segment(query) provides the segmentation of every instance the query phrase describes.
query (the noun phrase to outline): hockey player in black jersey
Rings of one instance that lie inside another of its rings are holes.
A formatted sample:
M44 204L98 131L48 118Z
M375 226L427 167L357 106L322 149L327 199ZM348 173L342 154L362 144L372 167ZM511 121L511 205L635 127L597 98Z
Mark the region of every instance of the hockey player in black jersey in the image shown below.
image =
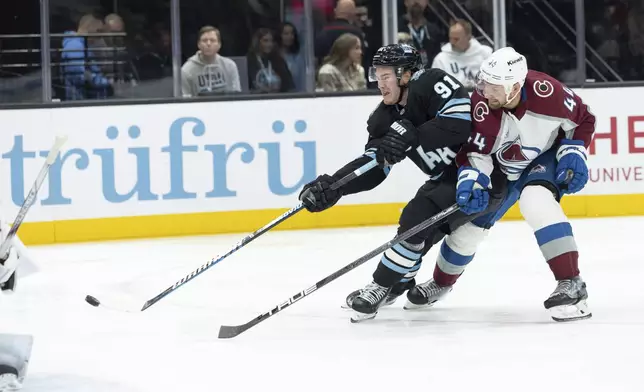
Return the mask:
M300 194L300 198L310 212L322 211L336 204L342 196L373 189L385 180L391 166L408 157L430 178L403 210L399 223L398 233L404 232L453 204L455 199L457 170L453 161L461 146L469 140L471 129L470 98L468 93L458 81L439 68L421 69L420 55L412 46L395 44L380 48L375 55L369 73L370 80L377 81L383 100L367 120L368 141L363 155L349 163L332 175L324 174L305 186ZM458 212L449 217L437 227L431 227L385 251L373 276L373 282L349 295L345 303L357 312L352 318L354 322L373 318L381 306L391 304L407 290L408 303L426 303L428 294L422 287L416 287L414 278L421 265L422 257L430 248L457 227L477 217ZM331 190L329 186L340 178L363 165L371 159L377 159L381 169L373 169L337 190ZM491 192L488 210L500 202L499 187L495 186Z

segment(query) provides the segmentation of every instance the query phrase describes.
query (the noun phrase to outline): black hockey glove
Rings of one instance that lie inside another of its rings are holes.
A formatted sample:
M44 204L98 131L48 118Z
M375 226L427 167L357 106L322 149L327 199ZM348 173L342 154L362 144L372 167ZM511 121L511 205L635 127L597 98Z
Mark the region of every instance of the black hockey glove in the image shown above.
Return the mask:
M409 120L403 119L392 123L388 132L382 139L376 152L376 160L381 167L385 164L395 164L403 160L406 156L407 151L412 147L418 144L418 132L414 125Z
M337 190L331 190L331 185L336 181L330 176L326 174L319 176L313 181L305 185L299 197L307 210L311 212L320 212L333 206L338 202L342 195L339 189Z

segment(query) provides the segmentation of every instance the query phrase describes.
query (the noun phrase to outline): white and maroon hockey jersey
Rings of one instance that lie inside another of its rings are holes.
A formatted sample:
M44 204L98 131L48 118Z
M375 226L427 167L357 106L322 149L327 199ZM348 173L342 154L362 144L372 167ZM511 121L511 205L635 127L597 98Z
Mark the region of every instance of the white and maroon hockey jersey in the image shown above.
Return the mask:
M490 176L495 165L512 181L517 180L528 165L536 158L564 138L583 141L588 149L595 130L595 117L588 108L574 92L549 75L535 71L529 70L521 95L521 103L514 109L490 109L485 99L475 92L472 96L471 103L473 131L468 143L462 148L457 157L458 166L471 166Z

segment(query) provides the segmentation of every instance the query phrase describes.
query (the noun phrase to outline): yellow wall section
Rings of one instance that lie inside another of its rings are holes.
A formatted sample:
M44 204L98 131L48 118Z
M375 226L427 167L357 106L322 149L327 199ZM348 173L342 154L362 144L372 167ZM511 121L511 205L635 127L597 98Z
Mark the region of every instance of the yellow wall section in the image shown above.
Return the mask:
M242 232L251 232L263 226L287 210L285 209L260 210L187 214L143 216L47 222L24 223L19 232L21 239L28 245L72 242L110 240L185 235L197 235ZM400 203L357 205L339 205L317 215L303 210L274 229L297 229L396 224L404 204ZM603 217L633 215L644 215L644 194L633 194L629 195L611 195L569 196L564 198L562 203L567 214L570 218L589 217ZM522 219L517 204L506 215L504 219Z

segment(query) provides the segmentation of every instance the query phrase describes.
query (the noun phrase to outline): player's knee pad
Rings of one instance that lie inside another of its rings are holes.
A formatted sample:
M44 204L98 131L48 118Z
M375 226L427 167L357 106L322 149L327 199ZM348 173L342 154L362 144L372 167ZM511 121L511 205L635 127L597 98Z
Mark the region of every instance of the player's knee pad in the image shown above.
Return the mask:
M473 258L479 245L485 238L490 231L470 223L466 223L454 231L446 237L441 246L437 261L437 266L445 273L451 275L460 275Z
M454 251L464 255L470 255L475 253L479 245L486 237L489 231L470 223L466 223L453 232L453 233L445 238L445 243Z
M567 222L568 220L563 211L562 207L557 201L551 190L541 185L536 185L532 184L524 188L521 193L519 200L519 205L521 213L524 218L532 228L535 231L559 222Z
M403 241L384 251L378 267L374 275L374 280L378 283L384 286L390 286L400 281L408 281L414 278L420 268L422 260L422 253L424 246L424 242L419 244L411 244L405 241Z

